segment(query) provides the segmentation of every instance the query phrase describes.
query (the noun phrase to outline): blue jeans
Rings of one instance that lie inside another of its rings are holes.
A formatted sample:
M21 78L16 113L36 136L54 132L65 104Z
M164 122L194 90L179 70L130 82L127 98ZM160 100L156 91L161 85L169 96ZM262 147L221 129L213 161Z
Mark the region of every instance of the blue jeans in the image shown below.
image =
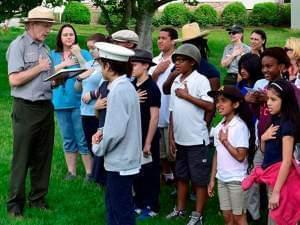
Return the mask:
M89 154L89 152L82 125L80 113L80 109L78 108L74 108L70 109L56 110L56 114L58 122L59 127L63 138L63 147L65 152L74 153L78 151L79 151L79 153L83 155L85 154Z
M106 197L107 219L107 225L135 225L135 221L134 208L132 192L133 178L135 176L122 176L117 172L113 172L107 171L106 190Z

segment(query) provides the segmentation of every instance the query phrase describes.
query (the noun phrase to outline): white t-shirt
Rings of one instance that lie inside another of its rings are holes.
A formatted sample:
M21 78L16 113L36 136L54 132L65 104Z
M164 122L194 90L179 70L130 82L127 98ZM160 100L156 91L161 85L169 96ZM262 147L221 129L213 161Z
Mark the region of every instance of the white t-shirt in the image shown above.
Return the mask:
M243 180L247 174L247 170L248 166L247 158L242 162L240 162L234 158L219 140L219 133L221 129L228 129L228 140L230 144L234 147L249 148L249 141L250 135L249 130L247 126L243 120L238 116L234 116L230 122L225 126L224 119L211 131L214 138L214 144L216 148L217 154L217 172L216 177L220 180L224 182L239 181Z
M158 86L161 93L161 105L159 115L158 127L163 128L168 127L169 121L169 107L170 95L165 95L163 92L163 85L164 83L167 79L171 72L171 70L174 66L170 57L166 59L163 58L163 54L161 52L158 56L153 58L153 63L154 61L157 65L161 62L165 60L170 60L171 62L169 66L165 71L165 72L160 75L159 76L157 81L156 82ZM154 66L149 69L149 73L151 76L153 72L156 68L156 66Z
M195 70L186 78L181 83L180 79L182 75L179 75L174 81L171 88L170 111L172 111L173 119L173 129L175 141L178 144L186 146L193 145L198 145L202 144L209 145L209 140L208 129L205 120L204 121L205 112L203 109L175 95L175 90L178 88L184 88L184 84L187 84L189 94L196 98L209 102L213 102L213 99L207 95L207 92L211 90L210 84L207 78L199 73Z
M255 83L253 88L255 91L264 90L267 85L268 85L269 81L263 78L264 79L257 80Z

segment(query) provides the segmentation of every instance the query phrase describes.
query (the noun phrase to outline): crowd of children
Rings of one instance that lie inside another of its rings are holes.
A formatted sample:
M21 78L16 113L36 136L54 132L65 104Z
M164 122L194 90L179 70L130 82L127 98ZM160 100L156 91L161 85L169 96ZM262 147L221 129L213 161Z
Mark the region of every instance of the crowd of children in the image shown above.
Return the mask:
M287 41L285 48L279 47L266 48L267 37L263 30L254 30L251 34L251 47L243 43L243 28L236 24L227 30L232 43L225 47L221 65L229 69L224 81L227 85L220 87L220 73L208 61L207 31L201 31L197 23L184 25L182 31L183 39L178 39L177 31L171 27L160 29L158 43L161 54L153 59L150 52L136 47L139 42L138 36L130 30L124 30L114 33L109 39L101 34L94 34L86 41L90 52L78 48L76 30L69 24L64 24L58 32L56 48L50 55L56 71L66 68L83 67L88 70L75 78L68 79L62 84L53 86L53 102L59 126L63 139L63 145L68 172L65 178L69 180L76 178L76 162L77 152L81 154L85 169L87 181L95 181L105 188L106 195L107 223L111 225L135 225L135 215L140 220L158 216L160 209L159 201L161 174L164 181L176 182L177 201L174 208L165 218L169 220L185 216L187 205L187 197L189 192L195 193L195 208L191 213L188 225L204 225L205 205L209 197L213 197L216 189L225 225L247 225L247 210L254 221L258 220L260 216L259 182L267 185L269 215L268 224L295 225L300 221L300 195L298 190L300 179L299 168L293 157L295 146L299 141L300 127L299 120L300 44L298 39L292 38ZM210 125L216 110L221 117L221 121L214 127ZM212 136L215 149L209 147ZM183 42L177 49L176 42ZM214 151L212 159L209 151Z

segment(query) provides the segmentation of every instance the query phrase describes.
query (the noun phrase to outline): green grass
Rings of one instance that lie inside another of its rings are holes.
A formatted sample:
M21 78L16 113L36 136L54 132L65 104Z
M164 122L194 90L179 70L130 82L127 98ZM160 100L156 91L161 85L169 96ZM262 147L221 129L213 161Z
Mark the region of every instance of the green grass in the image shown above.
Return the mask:
M105 212L103 191L95 185L83 183L84 171L79 161L78 174L82 177L72 182L67 182L63 180L66 170L62 148L62 142L59 134L57 130L56 131L54 154L52 167L51 180L48 197L48 201L51 208L50 212L44 212L39 210L26 208L24 220L17 220L7 217L5 204L7 196L7 189L10 170L10 165L12 154L12 133L10 116L12 100L10 96L10 90L7 77L7 65L5 59L5 52L10 42L23 31L19 29L12 29L8 32L3 32L0 30L0 132L0 217L0 225L12 225L16 224L29 225L88 225L105 224ZM144 225L175 225L184 224L187 219L175 221L167 221L163 218L173 207L175 203L175 199L168 194L173 190L169 187L163 186L161 194L161 212L159 217L148 221L140 222L137 224ZM225 45L229 42L227 33L222 29L217 28L210 33L209 38L209 45L211 50L210 61L218 67ZM282 28L264 28L268 35L268 46L284 45L286 38L293 36L300 37L300 32ZM218 209L218 201L216 197L208 201L205 213L206 225L222 225L223 221ZM79 42L82 47L85 46L85 38L95 32L105 32L104 26L90 26L78 25L76 28L79 34ZM55 44L55 35L60 26L54 26L54 32L49 35L47 42L52 49ZM156 42L158 34L157 30L153 31L154 47L155 56L158 52ZM245 40L249 40L249 32L253 29L246 29ZM192 210L193 202L189 202L189 209ZM29 181L26 187L29 188ZM221 69L223 75L225 71Z

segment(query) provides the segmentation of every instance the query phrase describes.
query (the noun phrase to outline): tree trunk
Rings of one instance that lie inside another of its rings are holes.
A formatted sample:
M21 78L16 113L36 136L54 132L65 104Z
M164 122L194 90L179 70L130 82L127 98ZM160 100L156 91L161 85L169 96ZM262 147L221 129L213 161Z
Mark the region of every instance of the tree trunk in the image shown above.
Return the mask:
M148 51L152 52L152 18L154 14L154 11L145 9L141 11L143 12L139 12L139 16L137 19L135 30L139 36L139 42L138 47L144 49L148 50Z

